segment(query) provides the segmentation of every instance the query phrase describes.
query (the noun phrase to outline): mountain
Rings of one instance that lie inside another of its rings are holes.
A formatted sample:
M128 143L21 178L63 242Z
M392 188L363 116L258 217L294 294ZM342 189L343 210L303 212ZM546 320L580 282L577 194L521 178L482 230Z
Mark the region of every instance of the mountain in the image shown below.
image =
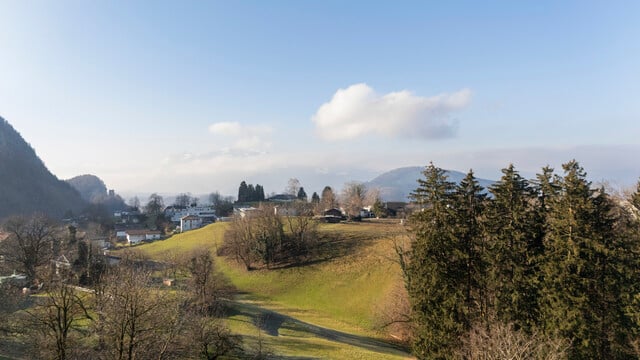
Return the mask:
M103 198L107 196L107 188L103 181L98 177L94 175L86 174L87 175L82 175L66 180L67 184L68 183L79 192L83 199L88 202L92 202L95 200Z
M425 177L422 173L425 167L405 167L399 168L383 173L365 184L369 188L378 188L380 191L380 195L383 201L408 201L408 196L418 187L417 180ZM467 175L459 171L445 170L450 182L458 183ZM477 179L480 185L486 188L495 182L494 181L483 179Z
M0 117L0 219L13 215L41 212L60 219L68 211L78 213L87 205L78 192L66 182L60 180L49 171L34 150L6 120Z
M98 177L94 175L85 174L67 180L65 181L78 191L84 200L92 204L101 205L109 212L124 210L128 208L123 199L118 195L112 192L107 193L107 188L104 182Z

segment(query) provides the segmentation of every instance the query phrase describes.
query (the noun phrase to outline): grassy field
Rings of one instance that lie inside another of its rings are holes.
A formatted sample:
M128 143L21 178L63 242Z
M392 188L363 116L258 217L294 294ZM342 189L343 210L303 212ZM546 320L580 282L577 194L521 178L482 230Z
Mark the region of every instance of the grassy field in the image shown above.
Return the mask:
M378 339L389 339L389 334L377 329L380 310L401 278L399 267L393 260L393 238L402 231L401 226L392 223L364 222L347 224L322 224L319 229L321 234L335 239L325 245L332 255L326 259L309 265L279 269L247 271L229 258L217 257L217 268L227 276L239 292L228 321L233 331L242 334L249 346L264 344L277 355L309 358L359 359L382 358L392 359L407 358L407 353L392 347L379 347ZM136 247L140 251L152 258L159 259L186 254L200 247L206 247L214 253L222 240L227 223L216 223L203 228L174 236L168 239ZM261 322L265 317L265 311L272 325L274 317L279 319L277 331L261 331Z

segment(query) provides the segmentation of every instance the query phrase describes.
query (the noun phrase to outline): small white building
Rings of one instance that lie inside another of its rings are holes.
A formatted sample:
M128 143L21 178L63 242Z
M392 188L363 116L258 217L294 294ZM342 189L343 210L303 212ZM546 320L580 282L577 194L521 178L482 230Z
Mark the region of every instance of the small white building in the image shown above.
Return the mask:
M188 215L181 218L180 219L180 232L183 232L195 229L202 227L202 218L198 216L194 215Z
M161 238L161 231L145 230L127 230L126 235L127 241L129 245L134 245L139 243L143 241L148 241L157 240Z
M189 206L189 207L173 205L166 208L164 212L167 217L171 218L172 222L176 223L180 222L183 217L190 215L194 215L200 217L202 221L207 223L216 221L216 217L215 210L212 206Z

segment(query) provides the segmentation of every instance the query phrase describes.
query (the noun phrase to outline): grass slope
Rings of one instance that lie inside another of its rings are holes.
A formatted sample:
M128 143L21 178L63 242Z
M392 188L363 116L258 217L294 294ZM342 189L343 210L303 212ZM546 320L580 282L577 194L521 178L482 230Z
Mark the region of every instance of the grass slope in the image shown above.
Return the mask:
M277 355L311 358L357 359L380 358L398 359L408 357L403 351L366 345L388 335L376 330L379 310L386 301L395 285L401 280L399 267L393 260L393 238L403 230L399 225L388 223L363 222L351 224L322 224L319 229L322 234L337 239L329 245L335 251L333 257L310 265L280 269L247 271L231 259L217 257L217 266L231 281L241 294L229 317L229 324L235 332L242 334L251 347L263 343ZM174 236L166 240L140 246L138 250L155 259L165 258L170 254L177 256L188 253L199 247L208 247L213 253L222 239L228 223L216 223L203 228ZM271 312L269 318L284 316L277 331L260 331L264 316L263 312ZM332 331L337 332L338 338L328 335Z

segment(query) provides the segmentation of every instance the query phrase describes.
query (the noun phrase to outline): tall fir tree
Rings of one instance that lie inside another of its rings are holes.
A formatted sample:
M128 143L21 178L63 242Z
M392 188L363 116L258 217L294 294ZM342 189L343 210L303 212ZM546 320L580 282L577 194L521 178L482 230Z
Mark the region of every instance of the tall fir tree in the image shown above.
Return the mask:
M487 313L487 288L486 284L487 264L487 251L482 229L484 225L483 214L487 199L484 188L480 186L471 169L456 187L454 194L455 236L457 240L456 245L458 254L457 259L458 263L449 264L456 271L460 271L460 285L464 293L464 313L463 324L466 330L470 329L474 324L485 322Z
M241 203L249 201L249 195L248 191L249 189L245 181L241 181L238 192L238 202Z
M629 337L633 330L632 323L626 312L629 304L628 295L632 289L630 279L635 271L626 259L629 255L628 242L616 234L615 227L616 219L612 217L612 203L603 190L593 191L582 167L574 160L562 166L565 174L559 183L560 195L550 202L547 219L548 227L545 239L545 257L542 266L544 274L541 307L545 330L550 333L555 333L572 340L571 358L621 359L630 357Z
M256 192L256 197L255 201L264 201L265 199L264 189L262 185L258 184L257 183L255 188Z
M460 337L465 330L464 318L465 314L464 304L466 295L459 285L465 281L464 273L455 267L460 263L456 235L454 229L454 184L448 180L445 171L430 164L423 172L425 178L417 180L419 185L411 197L423 208L411 217L411 224L414 237L411 246L410 261L406 264L405 273L406 284L411 304L413 321L415 326L413 352L419 359L436 358L451 358L460 342Z
M502 170L503 175L499 181L489 188L493 196L487 211L486 229L492 262L489 278L491 291L494 297L492 307L497 320L530 331L537 326L539 319L538 303L539 299L539 274L538 261L542 253L539 219L536 206L536 194L526 179L522 178L512 164Z

